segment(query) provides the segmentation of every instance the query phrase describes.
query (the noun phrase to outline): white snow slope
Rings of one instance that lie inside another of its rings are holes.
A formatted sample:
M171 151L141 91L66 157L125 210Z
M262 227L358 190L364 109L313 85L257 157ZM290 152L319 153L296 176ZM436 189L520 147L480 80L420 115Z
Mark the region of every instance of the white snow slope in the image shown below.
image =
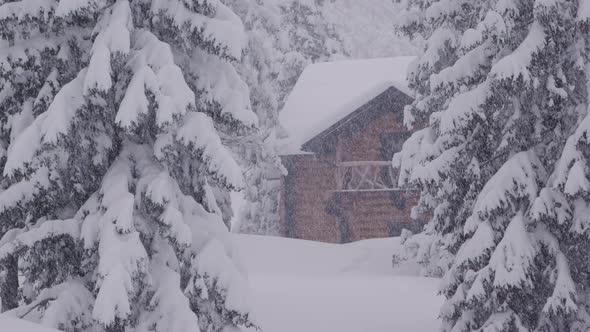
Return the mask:
M258 319L264 332L429 332L438 330L439 322L437 318L442 299L437 294L438 280L411 276L415 271L409 266L393 270L391 263L392 253L399 249L399 239L378 239L343 245L335 245L289 239L235 234L237 247L252 286L252 296Z
M56 330L52 329L40 326L41 325L36 324L23 320L18 319L4 315L0 315L0 331L3 332L59 332Z
M436 296L438 280L411 276L416 272L413 266L393 269L391 265L392 254L400 248L398 238L369 240L345 245L335 245L299 240L236 234L231 235L235 237L237 249L252 286L251 294L256 316L264 332L430 332L438 330L439 323L437 316L443 298ZM0 332L58 332L26 321L0 315Z

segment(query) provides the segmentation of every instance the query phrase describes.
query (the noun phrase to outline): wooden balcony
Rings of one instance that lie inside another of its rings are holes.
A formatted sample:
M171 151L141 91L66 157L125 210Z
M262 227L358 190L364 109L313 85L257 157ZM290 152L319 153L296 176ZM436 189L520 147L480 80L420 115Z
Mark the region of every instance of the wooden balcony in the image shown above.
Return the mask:
M397 187L398 173L392 166L391 162L387 161L351 161L349 162L341 162L337 163L336 179L337 183L337 187L336 191L343 192L381 191L407 191L407 188L401 188Z

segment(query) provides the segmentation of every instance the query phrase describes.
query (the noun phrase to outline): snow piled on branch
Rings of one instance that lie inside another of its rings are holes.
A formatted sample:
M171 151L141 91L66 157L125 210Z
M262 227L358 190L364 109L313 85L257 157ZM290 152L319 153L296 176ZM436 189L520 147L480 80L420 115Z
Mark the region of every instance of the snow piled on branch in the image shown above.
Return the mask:
M132 22L131 11L128 1L119 1L105 14L95 28L98 33L92 46L91 56L83 89L86 96L92 89L97 89L101 91L108 91L112 86L112 79L111 81L112 69L110 63L111 57L115 55L127 55L130 48L130 31L132 28Z
M546 175L542 165L535 153L531 151L519 153L510 158L485 185L479 194L473 208L473 214L466 220L464 231L467 234L473 232L480 222L489 218L499 211L505 209L511 205L515 199L526 199L531 205L537 197L537 193L540 189L539 184Z
M492 268L494 272L494 278L493 285L496 287L532 287L528 274L537 253L537 251L533 243L534 241L529 235L525 223L524 216L520 213L513 217L505 231L504 235L491 256L489 264ZM475 236L469 242L476 241Z
M82 92L87 71L83 69L75 79L64 86L55 97L48 110L35 119L35 120L15 141L9 148L3 174L7 176L11 175L14 171L22 169L25 165L32 162L36 152L39 151L44 144L52 144L57 142L61 135L65 134L69 128L76 114L85 102Z
M543 26L536 21L534 21L529 29L528 35L516 50L496 63L491 69L490 76L498 80L510 79L513 80L521 79L528 83L530 83L532 79L529 69L531 66L531 62L534 54L539 51L545 46L546 38Z
M169 45L159 40L151 33L147 31L137 31L134 36L134 41L128 63L134 74L117 113L116 120L122 127L129 128L139 125L140 115L147 115L149 111L148 91L155 97L156 106L156 118L158 126L163 126L173 121L175 117L180 117L190 109L195 109L195 95L186 82L180 68L175 64L172 51Z
M242 174L239 167L230 154L222 144L218 135L216 135L214 126L212 121L209 117L202 113L193 113L188 115L183 126L178 129L176 136L177 140L186 146L194 145L195 148L202 151L209 168L210 174L218 174L222 176L231 184L237 188L243 188L243 182Z
M246 83L242 80L232 65L211 55L201 51L197 51L193 53L190 65L193 71L198 75L197 88L204 92L204 102L215 102L221 105L221 114L230 116L248 126L255 127L258 123L258 117L251 109L251 103L249 93L249 88ZM212 67L218 69L215 71L207 70Z
M25 231L19 230L18 235L13 236L14 233L8 234L6 239L2 238L2 242L0 244L5 243L0 248L0 260L5 259L9 255L15 254L19 250L33 247L36 243L41 241L50 237L56 237L62 235L67 235L74 239L78 239L80 232L80 225L79 221L72 219L68 220L53 220L41 222L38 227Z
M24 0L20 1L8 3L0 7L0 20L15 18L19 21L23 21L29 17L37 17L37 15L42 13L45 20L47 20L50 12L54 10L54 9L57 4L56 0Z
M181 1L175 0L152 0L151 5L151 12L156 15L164 11L172 20L176 27L182 31L186 25L192 31L200 31L206 39L212 40L226 50L230 56L236 59L240 59L247 40L242 22L236 15L219 0L210 0L206 3L213 7L214 17L208 17L201 14L192 12L187 9L185 4Z

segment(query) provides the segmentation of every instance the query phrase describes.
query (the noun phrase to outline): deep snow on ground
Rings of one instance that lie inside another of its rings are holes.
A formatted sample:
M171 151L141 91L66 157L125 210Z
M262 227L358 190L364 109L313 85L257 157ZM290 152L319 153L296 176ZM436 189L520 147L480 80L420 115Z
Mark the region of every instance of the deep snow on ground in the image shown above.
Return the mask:
M23 320L18 319L4 315L0 315L0 331L3 332L57 332L57 330L52 329L48 328Z
M438 280L410 276L417 271L410 265L393 270L391 263L392 253L399 250L399 239L376 239L344 245L333 245L299 240L235 234L236 244L252 285L252 301L263 331L268 332L428 332L438 330L437 314L443 298L436 296Z
M438 327L437 314L443 298L436 296L438 280L412 276L418 270L410 264L393 270L391 263L392 253L400 251L399 238L369 240L345 245L335 245L299 240L259 236L232 234L236 241L236 245L244 268L248 273L252 288L251 296L256 316L264 332L427 332L436 331ZM56 332L35 324L0 315L0 332Z

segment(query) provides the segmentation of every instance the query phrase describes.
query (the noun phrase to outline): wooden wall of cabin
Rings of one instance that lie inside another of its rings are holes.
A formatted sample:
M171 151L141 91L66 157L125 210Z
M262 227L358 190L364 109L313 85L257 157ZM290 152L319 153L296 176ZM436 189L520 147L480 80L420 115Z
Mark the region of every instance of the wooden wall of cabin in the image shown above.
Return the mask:
M335 165L332 158L319 159L314 155L283 156L283 163L287 169L288 175L282 177L281 202L281 234L286 237L333 243L341 243L341 236L336 217L327 211L336 185L335 178Z
M394 151L390 147L384 148L384 138L390 135L404 139L410 135L403 125L402 111L384 112L377 117L355 119L362 125L357 128L353 126L330 137L332 149L326 149L323 154L287 156L283 157L283 162L289 172L288 176L283 177L281 197L282 236L334 243L350 242L365 239L398 235L403 227L415 231L421 229L421 223L413 222L410 216L411 208L417 203L417 192L368 191L350 192L337 191L336 169L338 162L359 161L377 161L390 160Z
M337 220L338 223L346 225L349 233L343 236L343 242L349 242L382 237L398 236L404 228L415 232L420 230L421 224L412 221L410 217L411 207L417 203L417 195L413 192L401 192L367 191L365 192L337 192L333 194L338 197L340 215ZM399 202L404 204L398 207L392 203L394 199ZM398 196L394 198L391 196Z
M387 151L390 155L383 155L383 139L389 135L397 134L403 137L409 137L409 133L403 125L403 118L400 112L390 112L370 121L365 127L346 131L338 135L336 148L338 161L376 161L381 160L390 161L392 156L393 151Z
M350 233L343 236L344 242L355 241L372 238L398 235L403 228L415 231L420 230L421 224L412 221L410 215L411 209L418 201L418 193L411 191L402 192L388 191L359 191L355 192L337 192L333 194L339 197L333 201L338 202L334 209L341 212L336 221L347 226L342 227ZM391 147L384 147L385 139L391 135L404 141L410 135L403 123L401 112L389 112L370 121L357 131L353 130L345 131L338 135L336 153L338 161L390 161L395 151L390 151Z

